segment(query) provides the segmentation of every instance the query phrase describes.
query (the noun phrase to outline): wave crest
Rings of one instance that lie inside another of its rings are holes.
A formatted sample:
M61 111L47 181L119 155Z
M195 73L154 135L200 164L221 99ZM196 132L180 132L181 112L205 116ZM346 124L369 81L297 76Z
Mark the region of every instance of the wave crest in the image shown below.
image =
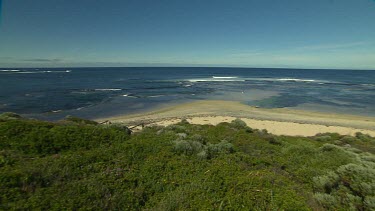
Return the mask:
M96 91L120 91L123 89L113 88L106 88L102 89L93 89Z
M212 76L212 78L217 79L234 79L239 77L233 76Z
M5 69L4 70L0 70L2 72L18 72L21 70L13 69L9 69L11 70Z

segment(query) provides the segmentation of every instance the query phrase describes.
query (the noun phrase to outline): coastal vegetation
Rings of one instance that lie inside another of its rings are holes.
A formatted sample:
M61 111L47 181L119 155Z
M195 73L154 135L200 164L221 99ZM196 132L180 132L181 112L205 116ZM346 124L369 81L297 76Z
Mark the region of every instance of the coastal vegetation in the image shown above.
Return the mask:
M193 125L185 121L166 127L156 126L144 128L141 132L133 133L125 126L116 124L102 124L73 117L54 123L22 118L15 114L8 113L0 115L0 210L25 209L29 210L94 209L139 210L146 209L164 210L207 209L246 210L375 210L375 138L358 132L355 136L345 136L333 133L319 134L313 137L297 137L272 135L265 130L252 129L239 119L235 120L231 123L221 123L217 126L207 125Z

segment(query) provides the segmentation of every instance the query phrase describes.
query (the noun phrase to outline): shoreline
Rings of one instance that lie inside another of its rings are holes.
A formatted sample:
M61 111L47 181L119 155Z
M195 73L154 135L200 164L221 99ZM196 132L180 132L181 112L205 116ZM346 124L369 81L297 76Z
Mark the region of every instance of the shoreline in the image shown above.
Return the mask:
M268 109L252 107L236 101L203 100L158 108L152 111L127 115L122 115L105 118L94 119L97 121L103 121L108 120L114 123L121 123L130 126L135 126L140 124L149 125L161 125L165 126L179 122L182 119L186 119L193 124L210 124L215 125L221 122L229 122L234 119L239 118L246 122L248 126L257 129L266 129L271 133L278 135L305 136L312 136L318 133L335 132L344 135L353 135L357 132L361 132L375 137L375 118L360 116L342 114L324 113L309 111L288 109L286 108ZM136 131L141 129L141 126L135 128Z

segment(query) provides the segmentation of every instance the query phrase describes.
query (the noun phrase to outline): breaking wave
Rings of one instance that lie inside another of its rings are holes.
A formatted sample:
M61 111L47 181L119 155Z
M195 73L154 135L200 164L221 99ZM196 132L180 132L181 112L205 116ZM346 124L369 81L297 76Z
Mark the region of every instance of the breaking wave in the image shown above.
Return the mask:
M314 83L318 83L322 84L327 83L336 83L332 81L317 80L313 79L288 78L249 78L232 76L224 77L220 77L214 76L211 78L203 78L187 79L187 81L192 82L230 82L257 81L276 82L297 82Z
M38 70L34 71L26 70L19 70L16 69L12 70L0 70L0 72L8 73L9 74L13 73L14 74L35 74L52 73L69 73L73 71L69 70L44 70L40 71Z
M187 81L195 83L193 82L226 82L241 81L245 81L245 79L244 78L240 78L236 76L213 76L210 78L204 78L190 79L187 80Z
M0 70L0 72L19 72L20 70L13 69L9 70L5 69L6 70Z
M232 79L237 78L239 77L233 76L214 76L211 78L218 79Z
M108 88L104 89L93 89L96 91L120 91L123 89L113 88Z

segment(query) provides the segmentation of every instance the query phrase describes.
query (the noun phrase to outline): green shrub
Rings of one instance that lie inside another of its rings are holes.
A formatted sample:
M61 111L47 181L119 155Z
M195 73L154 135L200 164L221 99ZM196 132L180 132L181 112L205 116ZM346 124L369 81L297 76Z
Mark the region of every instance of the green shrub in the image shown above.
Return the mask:
M0 153L0 168L4 166L12 166L22 157L19 155L20 154L13 151L7 150L1 150Z
M286 147L282 148L282 152L285 154L289 154L288 155L301 157L306 156L311 156L315 154L317 154L317 148L313 145L309 143L307 143L303 145L287 145Z
M190 155L196 154L202 150L203 146L200 142L187 140L177 140L173 142L175 143L174 147L175 151L181 154Z
M333 196L328 194L322 193L316 193L315 192L314 197L322 206L326 208L331 209L335 208L338 204L338 203L337 199Z
M189 140L177 140L175 141L174 142L174 150L180 154L188 155L192 155L196 154L198 158L202 159L205 158L209 159L214 158L221 154L225 154L232 153L235 151L233 145L227 141L223 140L216 144L209 143L206 145L202 144L201 142Z
M223 140L219 143L215 144L208 143L207 148L207 152L208 156L206 157L211 158L217 157L220 154L224 153L225 154L232 153L234 152L234 148L232 144L225 140Z
M249 127L248 127L244 130L248 133L254 133L254 129L253 129Z
M1 114L0 115L0 120L6 121L4 120L11 120L22 119L22 116L19 115L15 113L9 112L5 112Z
M189 138L193 141L196 141L202 143L202 144L206 144L206 140L205 139L202 135L196 134L193 135Z
M371 198L375 195L375 183L372 181L375 181L375 170L374 168L356 164L348 164L339 167L335 172L329 172L327 175L314 178L314 182L316 190L319 191L314 197L326 208L333 209L340 205L349 209L359 209L363 208L370 211L372 204ZM320 194L319 192L324 192L324 194ZM342 194L343 190L345 194ZM332 204L335 200L336 202Z
M324 142L328 142L332 140L331 136L327 135L321 135L323 136L319 136L315 137L316 142L317 141Z
M242 120L238 118L237 118L231 122L230 125L235 128L238 129L245 129L247 128L247 124Z
M364 201L365 207L369 208L367 209L370 210L375 210L375 196L367 196Z
M106 144L110 144L113 142L123 141L129 139L129 134L121 130L110 128L106 129L101 127L90 125L68 125L26 120L12 120L10 121L0 123L0 133L2 137L0 144L1 149L14 150L21 151L22 153L43 156L51 154L55 154L74 149L91 149Z
M176 135L181 139L185 139L187 136L187 134L185 133L177 133Z
M348 148L315 141L313 136L309 138L286 136L278 136L266 133L266 131L248 132L246 128L237 129L230 123L222 123L216 126L208 125L193 125L182 123L164 128L158 127L147 127L142 131L129 135L125 126L115 124L111 125L99 125L70 122L53 123L21 119L0 121L0 210L92 210L96 209L109 210L277 210L374 210L374 172L375 166L372 142L356 141ZM322 134L333 137L331 141L340 140L344 137L333 134ZM183 137L178 138L178 133L184 133Z
M359 149L351 147L347 147L345 150L349 152L358 153L356 154L361 153L363 152Z
M94 125L98 125L98 123L97 122L85 119L83 119L81 118L68 115L69 116L66 116L64 120L68 122L76 123L79 124Z
M189 125L190 123L186 120L188 119L181 119L181 122L179 124L185 125Z
M263 129L259 132L262 134L268 134L268 130L264 129Z
M336 173L331 171L326 175L313 178L314 185L316 190L320 191L318 192L323 192L327 194L330 194L334 188L335 188L339 185L339 181L340 177Z
M202 145L202 143L195 141L189 141L190 144L193 149L194 153L199 152L202 150L204 145Z
M337 169L337 173L343 181L344 180L345 180L343 184L348 187L350 187L354 195L366 196L375 194L375 183L372 181L375 181L375 169L369 168L365 166L354 164L349 164L340 167Z
M374 155L370 153L361 153L360 156L360 157L362 160L375 163L375 155ZM358 152L357 150L357 153L361 152L361 151Z
M356 138L352 136L345 136L341 138L340 141L347 144L351 144L355 142L356 142Z
M206 151L204 150L203 150L197 154L198 159L203 160L207 159L208 157L208 155Z
M281 141L276 137L273 135L269 135L265 137L265 141L266 139L270 144L277 145L282 145L282 141Z
M339 140L335 140L333 143L336 145L340 146L344 144L345 143Z
M362 132L357 132L355 135L355 137L362 141L367 142L374 141L375 139L374 139L370 136L366 134L360 133Z
M174 141L175 145L174 148L176 152L185 154L190 155L193 153L193 148L189 142L185 140L176 140L178 141Z
M330 144L324 144L321 148L321 150L327 152L339 149L336 145Z
M102 125L103 128L109 128L111 129L120 131L126 133L128 135L129 135L133 132L126 126L121 124L115 123L116 124L112 124Z
M170 125L166 127L165 126L165 130L170 131L174 131L176 133L185 133L186 131L186 126L180 125Z

